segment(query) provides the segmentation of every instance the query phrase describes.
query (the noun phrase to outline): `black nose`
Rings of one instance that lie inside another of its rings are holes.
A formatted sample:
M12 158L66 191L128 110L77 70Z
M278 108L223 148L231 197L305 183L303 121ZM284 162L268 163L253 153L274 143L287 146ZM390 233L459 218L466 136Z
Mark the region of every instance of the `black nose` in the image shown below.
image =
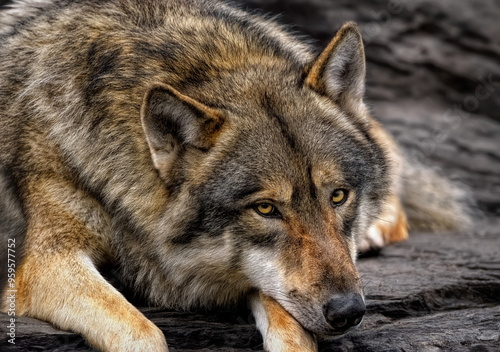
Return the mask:
M359 325L366 311L366 307L360 294L356 293L350 293L346 294L338 294L333 296L323 308L324 315L328 323L339 332L343 332L354 326Z

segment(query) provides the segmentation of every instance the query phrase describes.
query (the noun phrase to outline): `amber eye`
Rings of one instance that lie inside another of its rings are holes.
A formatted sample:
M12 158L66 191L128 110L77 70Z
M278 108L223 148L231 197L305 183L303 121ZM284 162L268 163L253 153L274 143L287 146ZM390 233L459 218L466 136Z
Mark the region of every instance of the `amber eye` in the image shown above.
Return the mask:
M268 203L258 203L255 209L259 215L270 217L268 216L276 216L279 214L278 213L275 207L272 205Z
M336 206L338 206L344 203L347 199L348 191L344 189L335 189L332 194L332 203Z

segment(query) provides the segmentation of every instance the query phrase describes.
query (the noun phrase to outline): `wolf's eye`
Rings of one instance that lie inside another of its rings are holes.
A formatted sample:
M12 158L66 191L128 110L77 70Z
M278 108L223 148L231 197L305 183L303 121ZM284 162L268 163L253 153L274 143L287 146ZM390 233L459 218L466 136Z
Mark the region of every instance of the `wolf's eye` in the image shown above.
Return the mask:
M255 208L258 214L262 216L269 217L274 217L279 216L279 214L276 208L272 205L268 203L259 203Z
M348 191L344 189L335 189L332 194L332 199L331 197L332 203L336 206L338 206L344 203L347 199Z

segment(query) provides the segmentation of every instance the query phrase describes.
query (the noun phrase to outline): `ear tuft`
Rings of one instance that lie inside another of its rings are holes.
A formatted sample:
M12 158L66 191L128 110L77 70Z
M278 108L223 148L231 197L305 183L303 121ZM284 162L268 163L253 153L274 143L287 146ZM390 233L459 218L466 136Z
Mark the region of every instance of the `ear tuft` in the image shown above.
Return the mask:
M333 39L326 48L310 66L307 72L306 83L311 88L319 93L327 96L338 103L346 103L346 100L354 100L359 102L363 100L365 81L365 58L363 45L361 35L356 24L352 22L345 23Z

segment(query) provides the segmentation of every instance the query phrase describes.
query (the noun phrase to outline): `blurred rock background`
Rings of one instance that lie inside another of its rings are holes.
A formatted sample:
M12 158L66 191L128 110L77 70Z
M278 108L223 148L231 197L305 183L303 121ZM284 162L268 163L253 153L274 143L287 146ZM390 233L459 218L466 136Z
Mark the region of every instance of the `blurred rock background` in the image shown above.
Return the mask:
M500 351L500 18L500 1L496 0L390 0L234 0L243 8L279 15L279 21L289 25L298 33L305 34L320 51L345 21L356 21L360 27L366 45L367 67L367 101L376 117L391 131L410 157L440 170L450 178L457 179L470 186L485 215L470 232L440 234L412 233L409 241L386 248L379 256L360 260L359 267L363 277L369 313L360 329L334 342L321 342L321 351ZM164 330L171 351L249 351L262 350L262 342L252 323L251 315L243 308L235 312L185 313L143 308L144 313ZM5 333L0 335L0 350L25 351L82 351L90 349L78 335L57 330L34 319L24 318L19 321L16 346L4 344ZM7 323L6 316L1 315L1 327Z

